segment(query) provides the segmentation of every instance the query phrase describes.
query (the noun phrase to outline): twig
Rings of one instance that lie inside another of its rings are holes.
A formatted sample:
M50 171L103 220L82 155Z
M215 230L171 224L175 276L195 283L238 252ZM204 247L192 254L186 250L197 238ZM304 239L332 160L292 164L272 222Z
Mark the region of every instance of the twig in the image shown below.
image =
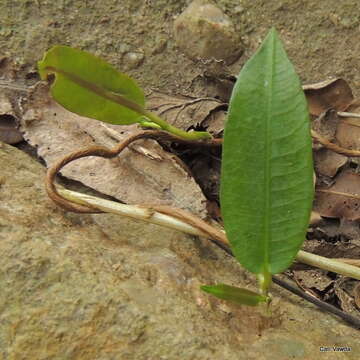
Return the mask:
M300 250L296 256L296 260L305 264L317 267L321 269L329 271L353 278L359 280L360 280L360 269L357 267L338 260L328 258L313 254Z
M195 146L203 146L208 147L221 146L223 139L192 140L187 140L176 136L168 132L156 130L146 130L144 131L140 131L126 138L114 148L110 149L100 146L95 146L79 150L66 155L48 169L45 185L48 195L56 204L69 211L80 213L97 213L103 212L90 206L86 206L74 203L61 196L58 192L54 184L55 178L58 172L66 165L74 160L89 156L94 156L106 158L112 158L118 155L133 142L140 139L152 139L160 141L173 141Z
M152 130L154 131L145 130L147 131L141 131L124 139L120 144L111 149L104 147L96 146L74 152L69 154L61 159L48 170L46 180L46 189L49 196L53 201L66 210L81 213L88 213L115 212L127 216L134 217L134 213L139 214L139 209L143 208L142 219L146 221L158 221L159 213L166 215L181 221L186 225L183 231L189 233L188 226L194 227L191 233L201 236L205 236L213 239L219 244L228 246L229 244L224 232L215 228L192 214L180 209L168 206L150 205L140 205L134 206L121 204L76 193L72 193L72 197L69 199L57 189L54 183L56 175L65 165L77 159L89 156L97 156L107 158L112 158L120 154L124 149L137 140L147 138L158 140L176 141L193 145L202 146L217 146L221 145L221 139L213 139L205 141L195 141L185 140L163 131ZM300 250L297 256L298 261L360 280L360 269L354 266L337 261L304 252ZM172 227L173 224L168 217L166 222L161 216L162 226ZM132 210L131 215L127 215L125 208L128 211ZM169 225L166 225L168 220ZM133 209L137 210L135 213Z
M340 192L332 190L324 189L318 189L315 191L325 193L332 195L335 195L344 197L348 197L348 198L360 200L360 196L358 195L348 193Z
M134 144L129 144L128 148L133 151L149 158L153 160L161 161L162 157L158 154L156 152L152 151L145 147L140 145ZM123 136L118 132L112 128L101 122L100 123L100 124L103 128L105 133L112 139L120 142L124 140L125 136Z
M208 232L202 231L198 228L178 218L155 211L151 208L140 207L135 205L127 205L64 189L58 189L60 194L69 200L83 205L92 206L104 212L112 213L137 219L169 228L181 231L185 233L197 236L202 236L209 237ZM285 281L273 275L272 277L273 282L300 297L312 303L322 309L338 316L350 324L355 327L360 328L360 319L348 314L333 306L306 293L300 289ZM297 260L313 266L315 264L308 259L316 257L317 261L321 260L328 264L330 262L342 268L347 264L342 264L337 261L323 258L323 257L300 251L297 256ZM215 229L219 234L215 241L219 245L228 253L233 256L224 232L219 229ZM360 279L360 269L358 269L358 279ZM341 259L344 261L350 260L348 259ZM314 266L318 266L317 262ZM334 271L333 267L330 271Z
M114 213L120 215L138 219L181 231L192 235L210 237L225 246L229 247L229 243L223 230L217 229L195 216L185 211L176 208L153 205L149 207L134 205L127 205L63 189L58 189L59 194L71 202L87 206L93 210L101 210L97 212ZM360 280L360 269L355 266L347 264L344 262L327 258L300 250L296 257L297 261L329 271L335 272L345 276L351 277Z
M346 156L355 157L360 157L360 151L358 150L347 149L340 146L331 142L330 141L313 130L311 130L311 134L313 138L327 148L335 152Z
M360 259L344 258L334 258L334 260L336 260L340 262L344 262L344 263L358 267L360 267Z
M127 205L63 189L57 189L54 183L56 175L65 165L74 160L88 156L97 156L107 158L115 157L130 144L135 141L144 138L159 140L180 142L198 146L221 146L223 139L213 139L202 141L185 140L163 131L142 131L127 138L113 149L97 146L74 152L64 157L49 169L46 178L46 189L50 198L56 203L67 210L82 213L101 213L108 212L143 220L194 235L207 237L214 241L226 251L231 254L229 243L223 230L213 227L201 219L181 209L165 206ZM360 280L360 269L342 262L307 253L300 250L296 257L298 261ZM351 316L321 301L312 297L307 299L308 295L297 289L290 287L274 276L273 281L298 295L354 324L358 325L357 321L351 320Z
M273 282L300 297L308 301L317 306L321 309L329 312L341 318L348 323L359 329L360 329L360 319L345 312L332 305L321 300L303 291L289 283L278 278L274 276L272 278Z
M185 211L177 208L173 208L169 206L151 205L151 207L146 207L143 205L128 205L68 190L59 188L58 191L61 196L73 203L79 204L88 208L99 213L111 213L136 219L159 225L193 235L206 237L210 237L224 246L230 246L223 231L215 228L204 221Z
M13 82L8 81L6 80L0 79L0 88L5 88L17 91L25 92L29 93L31 89L31 88L25 85L20 84Z
M360 118L360 114L347 112L337 112L337 115L341 117L346 117L344 118L348 117L355 118Z

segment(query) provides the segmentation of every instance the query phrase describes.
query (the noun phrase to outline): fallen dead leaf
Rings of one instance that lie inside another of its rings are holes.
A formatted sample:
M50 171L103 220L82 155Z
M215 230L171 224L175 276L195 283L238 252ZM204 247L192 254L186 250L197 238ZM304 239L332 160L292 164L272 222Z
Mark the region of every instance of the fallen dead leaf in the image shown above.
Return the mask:
M354 289L354 299L355 303L359 310L360 310L360 282L358 282Z
M341 240L341 234L339 231L337 237L332 237L328 235L326 231L327 230L324 226L323 230L325 231L324 236L317 239L305 241L304 245L303 250L319 255L330 258L360 258L360 245L356 240L342 241L335 241L334 239L339 238L337 239Z
M214 110L223 108L225 104L214 98L196 98L182 95L172 96L153 91L147 98L147 108L156 113L169 123L186 131L201 125L202 123Z
M340 169L347 163L348 159L346 156L338 154L330 150L325 148L321 148L321 149L314 151L313 155L314 157L314 162L315 168L317 173L323 175L330 177L334 177Z
M334 109L338 111L342 111L346 110L353 100L353 96L352 91L348 84L345 80L341 79L333 79L325 81L314 84L304 85L303 87L308 103L310 114L317 116L326 111L330 109Z
M336 134L336 138L340 146L350 149L356 150L360 150L360 119L351 118L347 118L339 122Z
M314 206L314 210L320 213L321 216L337 218L341 218L343 217L349 220L356 220L360 219L360 175L350 170L346 170L336 177L336 182L328 188L324 187L316 189L316 197Z
M330 141L334 140L336 134L339 121L339 118L335 110L327 110L318 117L313 121L312 122L312 129L314 130L322 136L326 138Z
M9 98L5 93L6 92L1 92L0 95L0 141L4 142L8 144L15 144L20 142L24 139L22 135L18 128L18 121L15 115L15 112Z
M224 129L226 117L227 115L227 111L220 108L216 108L215 110L211 111L205 120L201 124L204 129L209 132L215 137L219 137L222 133Z
M177 157L165 151L156 141L150 140L139 141L132 147L123 151L119 157L109 160L96 157L87 157L70 164L63 169L62 174L68 178L76 180L104 194L111 196L126 203L171 205L188 210L202 217L206 217L206 200L200 188ZM44 84L40 84L35 89L29 100L27 109L21 121L21 128L27 141L38 148L38 155L42 157L49 166L69 152L94 145L113 147L118 143L103 125L98 121L81 117L66 110L53 101L48 94L48 87ZM108 125L107 128L111 128L118 133L118 138L124 138L138 130L137 125L125 126L118 126Z
M315 290L318 292L323 292L334 282L331 278L327 276L327 272L321 270L315 269L309 270L294 270L293 272L295 280L300 284L303 288L311 290Z
M355 117L346 117L341 119L338 125L336 133L336 139L338 144L342 147L353 150L360 150L360 119ZM357 101L350 106L349 110L356 113L360 111L360 107ZM351 161L359 165L360 163L360 159L353 157Z
M350 295L347 288L350 288L351 293L352 292L354 285L354 281L351 279L342 277L338 279L337 279L334 284L334 292L338 298L339 300L339 304L341 309L346 312L353 315L358 316L358 311L356 308L354 297Z

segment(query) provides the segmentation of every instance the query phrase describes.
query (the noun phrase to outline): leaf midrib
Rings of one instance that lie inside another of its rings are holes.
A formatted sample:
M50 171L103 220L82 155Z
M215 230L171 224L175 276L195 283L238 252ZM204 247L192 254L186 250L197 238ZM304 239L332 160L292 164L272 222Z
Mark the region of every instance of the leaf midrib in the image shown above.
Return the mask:
M271 40L271 46L268 52L268 62L271 66L266 68L267 75L266 80L268 83L266 87L267 91L266 97L267 101L267 113L265 127L265 149L266 153L265 166L265 208L264 227L265 231L264 246L264 267L263 271L268 272L270 260L269 258L271 237L270 229L271 213L271 160L271 141L270 134L272 115L273 87L275 60L275 39L272 33Z
M126 107L137 113L142 115L146 115L144 108L136 103L130 100L121 94L110 91L104 88L86 80L77 75L68 72L52 66L46 66L45 69L49 72L58 73L62 75L78 85L79 85L105 99Z

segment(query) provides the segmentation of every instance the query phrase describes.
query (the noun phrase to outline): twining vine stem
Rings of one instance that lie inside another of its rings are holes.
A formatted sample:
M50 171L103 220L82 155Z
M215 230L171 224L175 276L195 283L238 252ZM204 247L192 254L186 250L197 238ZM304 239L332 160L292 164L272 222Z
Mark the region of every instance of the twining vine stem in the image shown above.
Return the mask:
M194 215L181 209L169 206L157 205L127 205L55 187L55 178L59 171L66 165L74 160L89 156L96 156L106 158L112 158L119 155L131 143L140 139L152 139L164 142L168 141L181 143L185 143L191 146L218 147L222 145L222 139L190 140L185 140L167 132L156 130L145 130L136 133L128 137L112 149L100 146L95 146L73 152L65 156L48 169L46 180L46 189L49 197L57 204L66 210L79 213L113 213L138 219L182 231L189 234L208 237L229 253L232 254L224 230L213 226ZM329 259L300 250L297 255L296 260L306 264L314 266L360 280L360 268L346 263L346 259ZM314 139L334 151L351 156L360 156L360 151L345 149L333 144L312 130ZM332 311L327 306L326 309L340 316L346 321L351 322L348 315L339 315L339 309ZM321 307L323 302L317 299L306 299ZM352 325L360 326L359 319L353 318ZM275 283L282 286L280 279L273 279ZM289 286L285 286L289 291Z

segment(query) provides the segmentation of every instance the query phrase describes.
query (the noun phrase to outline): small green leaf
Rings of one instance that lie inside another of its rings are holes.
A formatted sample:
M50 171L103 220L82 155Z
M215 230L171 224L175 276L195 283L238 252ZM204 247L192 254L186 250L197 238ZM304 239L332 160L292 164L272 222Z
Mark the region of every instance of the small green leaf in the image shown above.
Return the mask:
M309 115L305 98L297 75L283 48L275 30L273 28L258 51L244 66L237 80L232 94L224 137L221 183L221 208L226 232L234 254L241 264L250 271L260 275L265 292L271 280L270 275L281 272L290 265L297 253L305 237L313 200L313 170Z
M55 75L55 80L51 87L51 93L55 100L67 109L82 116L88 117L114 124L123 125L135 123L144 110L145 99L142 91L132 79L126 75L121 73L100 58L86 52L66 46L53 46L45 55L42 61L38 61L38 67L41 78L45 80L50 75Z
M202 290L215 296L221 299L230 301L234 303L242 305L255 306L262 302L266 302L268 298L259 294L246 289L239 288L231 286L224 284L219 284L212 286L201 286Z

